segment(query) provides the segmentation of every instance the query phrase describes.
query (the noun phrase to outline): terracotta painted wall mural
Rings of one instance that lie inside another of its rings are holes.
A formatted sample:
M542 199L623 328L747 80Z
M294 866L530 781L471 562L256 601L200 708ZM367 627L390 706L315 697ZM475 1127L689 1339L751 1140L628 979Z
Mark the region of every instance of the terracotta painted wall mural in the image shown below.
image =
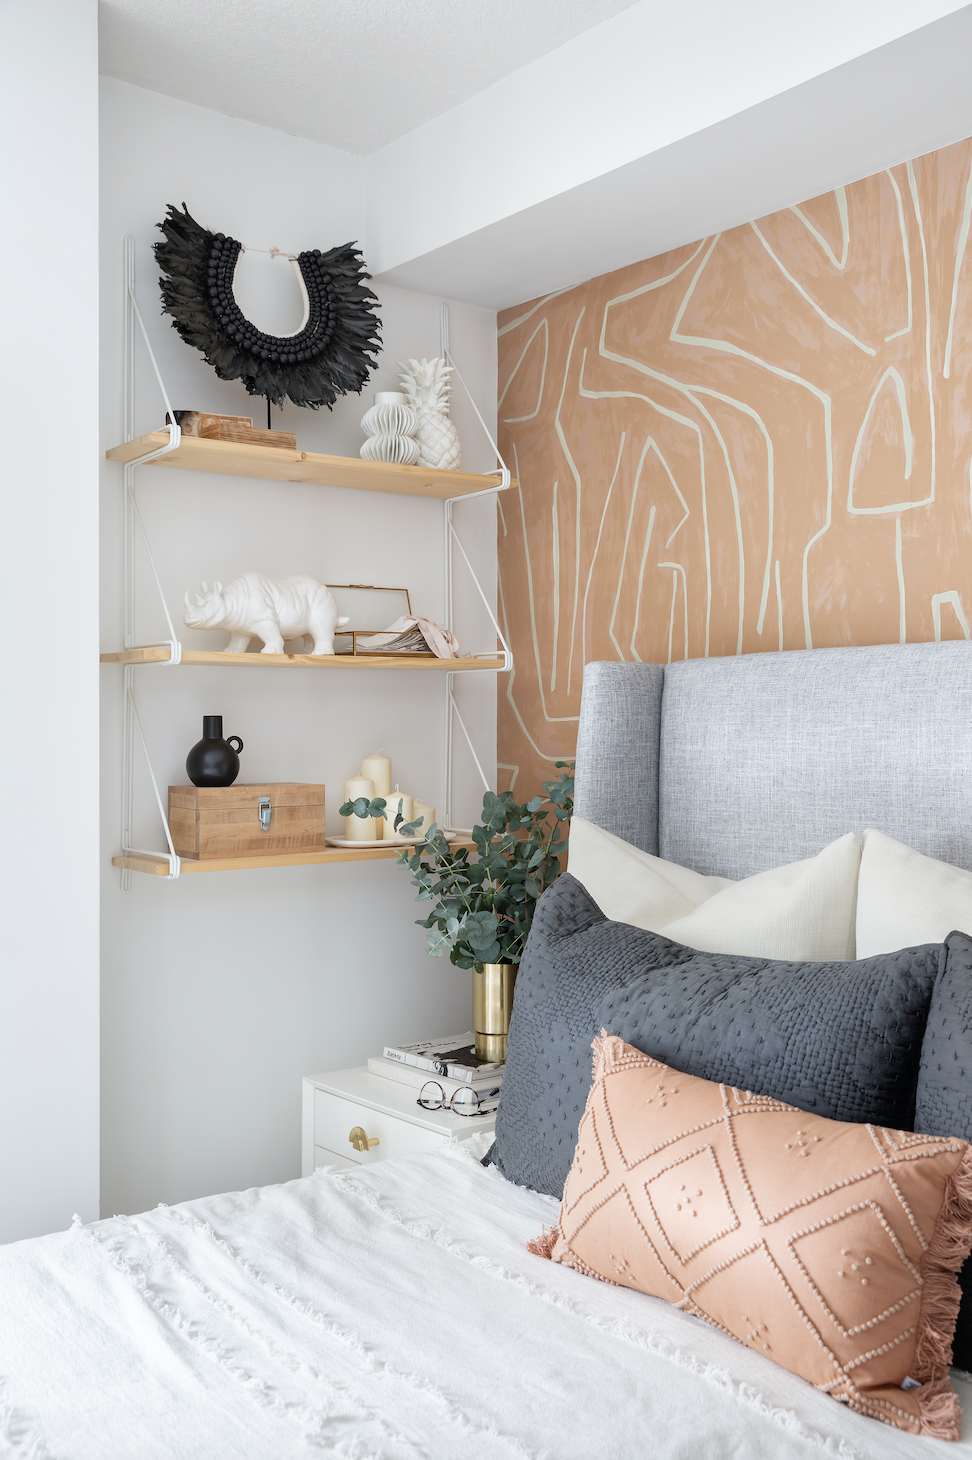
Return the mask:
M972 620L972 170L972 138L805 203L500 315L499 370L501 449L521 487L499 501L500 606L516 664L499 701L500 784L526 799L574 747L583 665L594 658L668 662L678 658L840 645L969 637Z

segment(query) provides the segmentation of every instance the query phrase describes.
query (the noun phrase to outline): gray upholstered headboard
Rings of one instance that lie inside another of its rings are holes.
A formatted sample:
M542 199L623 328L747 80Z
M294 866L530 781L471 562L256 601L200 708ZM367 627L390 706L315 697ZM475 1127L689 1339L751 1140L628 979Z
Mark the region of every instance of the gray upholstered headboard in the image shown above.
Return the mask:
M652 853L704 873L738 878L813 854L843 833L874 827L934 857L972 871L972 643L959 642L767 653L679 662L669 666L603 662L586 666L577 751L575 814Z

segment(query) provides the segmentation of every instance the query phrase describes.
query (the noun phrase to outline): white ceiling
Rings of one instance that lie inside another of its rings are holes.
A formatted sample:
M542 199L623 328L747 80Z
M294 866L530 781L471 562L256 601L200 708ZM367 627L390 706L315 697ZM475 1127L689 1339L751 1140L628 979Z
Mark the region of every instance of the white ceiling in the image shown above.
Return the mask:
M366 156L630 6L635 0L100 0L100 70L105 74L179 99ZM433 157L416 175L417 187L437 187Z

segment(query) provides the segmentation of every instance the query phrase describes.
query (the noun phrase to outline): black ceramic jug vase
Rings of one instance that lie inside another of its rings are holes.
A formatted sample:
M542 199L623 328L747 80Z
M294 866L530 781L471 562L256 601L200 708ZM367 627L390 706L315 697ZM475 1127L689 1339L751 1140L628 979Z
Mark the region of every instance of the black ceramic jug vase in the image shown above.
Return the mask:
M239 753L243 748L243 743L239 736L230 736L228 740L223 738L222 715L204 715L203 720L203 738L193 746L186 760L186 771L192 783L200 787L224 787L233 784L240 771Z

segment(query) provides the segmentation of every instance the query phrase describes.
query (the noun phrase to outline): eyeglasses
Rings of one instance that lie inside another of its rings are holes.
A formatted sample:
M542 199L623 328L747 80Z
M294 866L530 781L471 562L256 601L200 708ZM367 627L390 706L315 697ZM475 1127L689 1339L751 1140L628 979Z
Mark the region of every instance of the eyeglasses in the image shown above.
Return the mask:
M491 1113L495 1110L500 1092L499 1086L487 1091L478 1092L469 1086L460 1087L448 1099L443 1088L437 1081L429 1081L422 1088L416 1104L428 1111L433 1111L449 1108L454 1114L466 1117L473 1117Z

